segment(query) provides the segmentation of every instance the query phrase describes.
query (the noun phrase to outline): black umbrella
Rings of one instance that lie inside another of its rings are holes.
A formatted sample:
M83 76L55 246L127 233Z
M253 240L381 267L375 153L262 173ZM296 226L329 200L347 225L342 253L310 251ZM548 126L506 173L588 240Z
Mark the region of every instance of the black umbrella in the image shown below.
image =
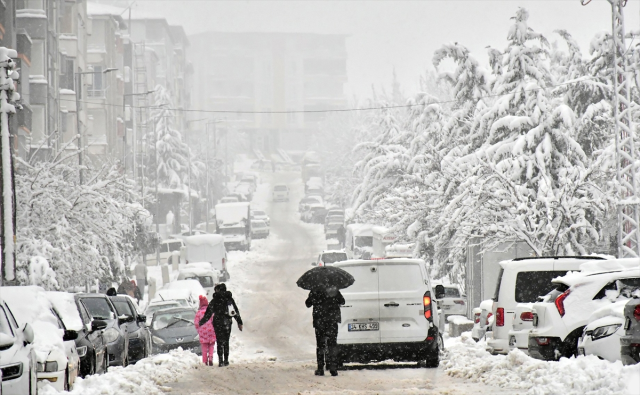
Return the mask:
M334 286L341 290L352 285L355 281L354 277L344 270L333 266L320 266L311 269L306 272L297 280L296 284L301 288L306 290L310 290Z

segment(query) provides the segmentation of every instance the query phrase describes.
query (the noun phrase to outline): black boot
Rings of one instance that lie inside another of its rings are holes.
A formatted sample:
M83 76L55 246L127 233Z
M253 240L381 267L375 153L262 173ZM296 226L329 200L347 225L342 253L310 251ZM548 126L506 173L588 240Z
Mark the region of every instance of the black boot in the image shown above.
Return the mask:
M337 370L330 370L331 377L332 376L338 376L338 374Z
M314 374L317 376L324 376L324 370L322 369L318 369L316 370L315 370Z
M218 355L219 367L223 367L224 365L224 361L222 353L218 353Z
M225 348L224 353L224 366L229 366L228 358L229 356L229 352L228 348Z

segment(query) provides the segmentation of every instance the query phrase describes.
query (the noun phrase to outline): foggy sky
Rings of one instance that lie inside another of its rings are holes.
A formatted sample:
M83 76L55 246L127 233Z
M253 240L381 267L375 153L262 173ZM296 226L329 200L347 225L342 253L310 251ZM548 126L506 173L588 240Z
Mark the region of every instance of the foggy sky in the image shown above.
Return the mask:
M419 76L427 68L433 68L431 61L434 50L444 43L457 42L468 47L481 63L486 64L486 46L490 45L498 49L505 48L507 32L511 24L510 18L520 5L530 11L529 27L546 35L552 41L559 39L552 31L562 28L567 30L578 40L584 55L588 53L589 43L596 32L611 29L610 4L605 0L594 0L587 6L581 6L580 0L504 0L500 1L466 0L370 1L290 1L137 0L133 7L134 14L152 13L166 17L170 24L182 24L189 35L209 30L224 31L305 32L347 34L348 70L349 82L345 89L348 96L370 97L372 83L375 87L389 86L394 68L405 93L415 93ZM625 10L626 30L640 30L640 1L629 1Z

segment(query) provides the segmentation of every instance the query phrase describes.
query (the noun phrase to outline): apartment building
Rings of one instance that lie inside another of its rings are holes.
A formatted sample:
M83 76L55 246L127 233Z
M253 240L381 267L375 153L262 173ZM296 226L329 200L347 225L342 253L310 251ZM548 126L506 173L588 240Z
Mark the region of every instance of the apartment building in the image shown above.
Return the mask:
M194 61L196 84L192 100L195 108L230 112L222 115L231 130L247 136L246 144L252 148L269 153L279 148L301 150L308 147L326 114L319 112L301 112L345 108L347 103L344 93L344 86L347 81L346 63L347 55L344 35L300 33L257 33L209 32L190 36L191 45L188 57Z

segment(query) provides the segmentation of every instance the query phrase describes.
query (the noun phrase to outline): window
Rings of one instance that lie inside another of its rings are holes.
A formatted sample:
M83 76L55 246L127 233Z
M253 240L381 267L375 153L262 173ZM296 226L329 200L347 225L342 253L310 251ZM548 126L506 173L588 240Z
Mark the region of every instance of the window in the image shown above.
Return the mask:
M45 135L45 110L44 106L40 105L32 105L32 137L36 143L40 141Z
M64 1L63 6L63 11L62 15L60 19L60 33L73 34L74 32L73 24L75 15L74 12L74 8L73 4Z
M566 275L566 271L534 271L532 272L521 272L517 274L515 290L515 299L517 303L533 303L539 301L539 297L547 294L555 288L555 284L551 281L555 278Z
M504 269L502 268L501 267L498 276L498 280L496 286L496 288L493 299L496 303L498 301L501 284L502 278L504 273Z
M113 303L116 309L118 316L123 316L121 315L130 316L134 316L134 314L126 300L113 300L112 298L112 303Z
M91 323L91 319L89 314L83 304L79 304L78 307L79 312L82 320L84 324L89 324Z
M457 287L445 287L445 296L446 298L451 297L460 297L460 295L459 291Z
M329 264L337 262L345 261L348 259L346 253L324 253L326 254L322 254L322 256L321 261L325 263L329 263Z
M31 50L31 57L30 76L45 76L45 49L44 42L40 40L33 40Z
M356 236L355 239L355 246L358 247L372 247L373 243L373 237L371 236Z
M0 333L3 333L13 337L14 336L13 331L10 325L3 307L0 307Z
M112 310L108 301L104 298L94 297L89 298L83 298L82 302L89 312L92 318L96 319L105 320L110 320L115 318Z
M167 252L180 251L181 247L182 247L182 243L178 241L179 242L173 242L165 243L161 244L161 253Z
M87 90L88 97L104 97L104 81L103 66L99 65L95 65L93 68L93 74L89 74L90 77L92 77L92 84L91 88Z
M214 284L213 280L211 276L198 276L198 280L202 286L202 287L206 288L210 288L214 286Z

